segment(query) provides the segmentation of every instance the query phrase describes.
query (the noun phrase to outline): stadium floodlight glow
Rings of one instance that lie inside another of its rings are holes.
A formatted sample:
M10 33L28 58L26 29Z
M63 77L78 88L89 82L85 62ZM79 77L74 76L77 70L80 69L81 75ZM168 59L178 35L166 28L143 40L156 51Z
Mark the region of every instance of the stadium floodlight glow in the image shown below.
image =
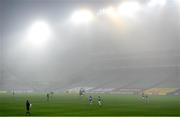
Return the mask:
M40 47L41 46L45 45L45 44L47 41L51 36L51 31L48 24L44 21L37 21L33 23L30 27L27 33L27 43L31 45L32 46Z
M109 8L108 6L105 10L106 14L111 17L117 17L118 15L118 14L115 8L111 6Z
M90 10L84 9L80 9L82 10L78 10L73 13L71 17L71 21L76 24L84 24L88 23L93 20L93 14Z
M110 6L105 9L105 10L107 14L110 14L115 12L115 9L111 6Z
M119 15L117 9L115 7L109 6L109 7L101 9L97 12L97 15L100 16L105 15L112 19L118 18Z
M149 1L148 6L152 7L159 6L164 6L165 5L167 1L165 0L150 0L150 3Z
M101 9L97 12L98 17L99 16L102 15L106 15L104 14L109 15L113 15L115 12L115 8L111 6L109 6L109 7Z
M105 14L105 9L103 9L105 8L101 9L97 12L97 16L100 16Z
M120 14L125 16L132 17L134 16L136 12L138 12L141 8L140 4L136 1L131 1L129 2L124 2L121 4L120 5L118 8L118 10Z

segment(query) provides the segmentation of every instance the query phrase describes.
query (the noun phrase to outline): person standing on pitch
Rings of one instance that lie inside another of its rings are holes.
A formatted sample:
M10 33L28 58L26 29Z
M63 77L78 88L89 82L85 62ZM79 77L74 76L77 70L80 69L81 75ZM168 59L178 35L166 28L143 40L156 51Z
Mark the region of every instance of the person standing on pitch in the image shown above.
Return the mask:
M13 97L15 95L15 91L13 89Z
M93 103L93 99L92 96L89 96L89 104L91 105Z
M102 106L102 100L100 96L98 96L98 105L101 106Z
M145 99L146 103L149 103L149 99L148 95L145 95Z
M47 93L47 101L49 101L49 97L50 97L49 93Z
M29 115L27 114L32 115L30 113L30 109L31 105L29 101L27 99L26 104L26 115Z
M142 99L145 100L145 95L146 94L142 93Z

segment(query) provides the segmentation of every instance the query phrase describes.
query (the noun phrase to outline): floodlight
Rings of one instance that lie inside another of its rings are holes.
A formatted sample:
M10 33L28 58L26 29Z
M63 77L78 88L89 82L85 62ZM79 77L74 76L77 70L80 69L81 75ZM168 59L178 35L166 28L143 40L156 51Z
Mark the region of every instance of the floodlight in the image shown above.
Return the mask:
M113 17L117 17L118 15L117 11L114 7L110 6L106 8L105 11L108 16Z
M105 14L105 9L103 9L105 8L101 9L97 12L97 16L100 16Z
M159 6L164 6L165 5L167 1L165 0L150 0L150 3L149 1L148 6L152 7Z
M130 17L134 16L136 12L138 12L141 8L140 4L136 1L132 1L128 2L124 2L121 4L120 5L118 8L119 13L122 15Z
M51 31L48 24L44 21L37 21L33 23L30 27L27 33L27 41L30 45L34 46L38 46L36 47L44 45L50 37L51 35Z
M117 9L115 7L109 6L109 7L101 9L97 12L97 16L102 16L103 15L107 16L112 19L117 19L119 15Z
M71 17L71 21L76 24L84 24L88 23L93 20L93 13L91 11L84 9L80 10L78 10L73 13Z

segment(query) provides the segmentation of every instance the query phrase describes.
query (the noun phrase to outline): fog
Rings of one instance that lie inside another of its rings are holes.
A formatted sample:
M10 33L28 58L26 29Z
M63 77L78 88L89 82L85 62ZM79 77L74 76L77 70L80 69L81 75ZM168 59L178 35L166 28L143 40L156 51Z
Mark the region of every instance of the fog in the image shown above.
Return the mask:
M0 90L29 90L36 90L40 89L45 90L61 90L67 88L82 86L97 87L117 87L137 88L160 87L180 87L180 13L180 3L175 0L167 0L167 3L163 6L158 6L151 8L146 5L149 0L137 0L140 4L142 8L134 17L121 17L115 21L106 16L96 16L95 20L84 25L74 25L69 20L73 11L82 8L88 8L95 14L101 9L105 8L108 6L116 6L124 1L120 0L64 0L1 0L0 3L0 59ZM43 20L48 23L52 31L52 36L43 47L31 46L24 42L26 39L26 33L28 29L36 20Z

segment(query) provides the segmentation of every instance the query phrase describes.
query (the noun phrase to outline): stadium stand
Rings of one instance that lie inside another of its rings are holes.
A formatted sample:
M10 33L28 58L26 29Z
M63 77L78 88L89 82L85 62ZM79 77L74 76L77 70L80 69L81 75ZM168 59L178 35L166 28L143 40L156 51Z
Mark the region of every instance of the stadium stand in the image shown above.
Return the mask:
M73 87L75 88L71 88L67 90L66 91L66 92L71 93L79 93L80 89L82 88L86 91L87 91L93 88L93 87Z
M166 95L172 92L174 92L178 89L176 88L150 88L152 89L148 89L144 91L144 94L151 95Z
M173 92L168 93L168 95L172 95L175 96L180 95L180 89L178 89Z

